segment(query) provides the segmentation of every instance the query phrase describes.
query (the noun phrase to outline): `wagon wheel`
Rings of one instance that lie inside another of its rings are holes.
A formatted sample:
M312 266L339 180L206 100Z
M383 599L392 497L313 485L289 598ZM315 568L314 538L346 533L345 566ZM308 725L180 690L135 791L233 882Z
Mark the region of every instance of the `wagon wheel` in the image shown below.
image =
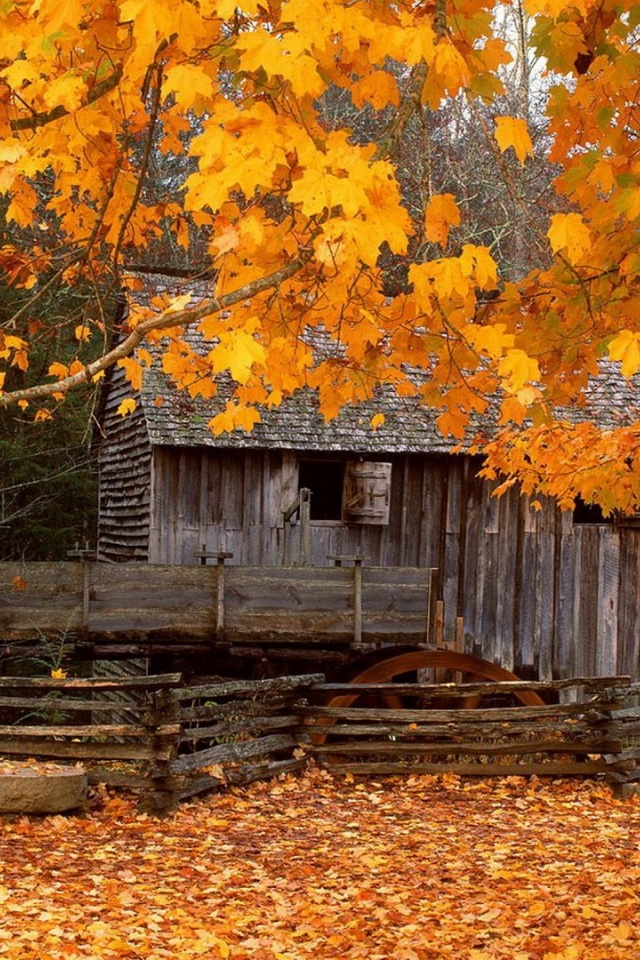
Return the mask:
M387 683L407 673L422 669L435 668L454 670L466 674L470 680L503 681L517 681L521 679L508 670L498 665L469 654L445 650L421 650L396 655L369 666L351 679L350 683ZM544 701L534 690L512 691L513 698L523 706L535 706L544 705ZM337 695L325 704L329 707L350 707L361 697L360 693ZM482 695L473 695L458 701L461 706L471 708L478 706L482 699ZM402 705L401 699L387 695L384 702L387 709ZM314 742L322 744L329 732L314 736ZM336 722L330 718L324 718L321 726L331 726Z
M486 660L469 654L445 650L419 650L400 654L380 661L368 667L352 678L350 683L387 683L406 673L426 668L441 668L465 673L473 680L502 681L517 681L521 679L505 668ZM542 699L533 691L513 691L513 696L520 704L530 706L543 705ZM349 707L360 697L360 693L336 696L326 705L334 707ZM466 706L473 706L478 698L470 697L461 702Z

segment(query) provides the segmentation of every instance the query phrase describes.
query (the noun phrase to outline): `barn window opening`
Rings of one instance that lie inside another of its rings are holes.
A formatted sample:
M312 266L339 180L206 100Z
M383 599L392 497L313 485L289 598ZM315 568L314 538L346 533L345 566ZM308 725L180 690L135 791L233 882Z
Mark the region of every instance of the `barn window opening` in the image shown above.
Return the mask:
M613 524L613 515L605 516L600 505L593 503L588 503L578 497L576 499L573 514L573 524L590 524L594 525L603 524Z
M326 460L302 460L299 465L299 489L306 488L311 489L310 510L310 519L324 521L331 520L339 522L342 518L344 478L344 463L340 461Z

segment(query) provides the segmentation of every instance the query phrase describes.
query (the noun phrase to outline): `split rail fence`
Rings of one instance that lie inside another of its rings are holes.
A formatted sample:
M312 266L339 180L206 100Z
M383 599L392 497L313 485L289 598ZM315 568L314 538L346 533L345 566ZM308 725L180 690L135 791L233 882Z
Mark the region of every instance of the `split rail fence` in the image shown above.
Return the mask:
M626 793L640 782L640 685L622 677L580 679L549 682L513 682L454 684L326 684L321 674L252 681L215 681L185 686L179 673L160 676L111 679L0 678L0 757L45 759L84 765L90 782L139 789L143 806L159 812L197 794L300 770L312 759L338 773L389 775L452 773L467 776L535 775L542 776L600 776ZM540 695L539 705L510 705L523 691Z

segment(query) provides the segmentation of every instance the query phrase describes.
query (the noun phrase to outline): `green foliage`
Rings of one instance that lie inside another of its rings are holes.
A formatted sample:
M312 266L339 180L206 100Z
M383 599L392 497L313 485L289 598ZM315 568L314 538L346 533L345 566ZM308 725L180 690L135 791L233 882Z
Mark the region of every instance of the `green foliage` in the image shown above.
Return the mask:
M79 392L61 403L51 419L34 419L31 411L3 410L0 414L0 522L2 533L0 560L63 560L75 546L92 540L97 516L97 483L94 453L92 449L93 415L97 400L97 387L93 391ZM40 298L38 311L28 310L21 316L19 334L26 328L40 327L35 362L27 371L13 366L7 378L17 389L36 381L49 366L52 354L59 355L60 351L71 361L78 343L72 334L73 323L79 324L93 293L87 288L72 292L59 292L54 296ZM5 287L0 290L0 321L20 310L20 293ZM62 326L58 320L63 313L67 324Z

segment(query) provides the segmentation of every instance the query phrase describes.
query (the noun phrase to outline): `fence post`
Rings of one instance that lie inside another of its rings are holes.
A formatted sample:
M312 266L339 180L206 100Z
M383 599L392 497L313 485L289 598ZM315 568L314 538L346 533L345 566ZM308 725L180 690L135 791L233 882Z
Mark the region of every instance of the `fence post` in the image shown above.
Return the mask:
M149 789L142 801L141 805L144 810L157 814L168 813L176 804L176 794L171 773L171 762L176 757L180 737L179 733L166 734L160 733L158 727L170 724L178 724L180 719L180 706L175 689L168 688L155 692L151 695L151 708L145 721L148 729L147 740L153 755Z
M627 733L627 725L633 730L640 720L640 683L633 683L626 687L621 688L610 688L603 690L601 696L607 700L604 727L607 736L620 744L620 749L614 753L608 754L604 757L611 768L606 777L615 794L621 798L640 793L640 747L633 733Z

